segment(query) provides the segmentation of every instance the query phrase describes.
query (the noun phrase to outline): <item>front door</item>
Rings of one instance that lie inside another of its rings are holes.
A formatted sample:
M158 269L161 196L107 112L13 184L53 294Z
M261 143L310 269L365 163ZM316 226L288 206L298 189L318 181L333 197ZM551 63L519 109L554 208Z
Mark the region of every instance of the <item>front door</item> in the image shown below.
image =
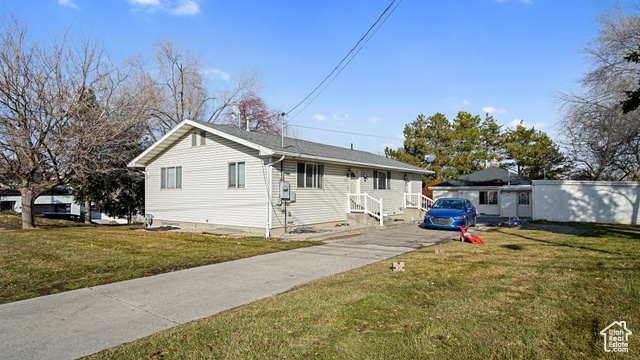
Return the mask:
M532 217L532 212L531 201L530 197L532 192L525 191L523 192L517 192L517 217Z
M360 169L355 169L357 170L353 170L350 174L349 187L349 193L352 194L359 194L360 192Z

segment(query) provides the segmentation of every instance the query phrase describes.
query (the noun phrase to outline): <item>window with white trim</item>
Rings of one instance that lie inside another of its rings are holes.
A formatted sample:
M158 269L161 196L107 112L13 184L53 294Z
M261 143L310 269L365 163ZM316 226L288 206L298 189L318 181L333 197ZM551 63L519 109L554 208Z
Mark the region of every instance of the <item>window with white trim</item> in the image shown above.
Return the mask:
M228 164L228 188L245 188L245 162L234 162Z
M381 190L390 189L391 187L391 172L379 171L375 170L373 172L373 176L374 180L373 182L374 190Z
M161 167L161 189L182 189L182 167L180 166L178 167Z
M323 180L324 182L324 165L315 164L309 163L297 163L297 188L324 188Z
M479 204L482 205L494 205L498 204L498 192L496 191L480 191L479 194Z

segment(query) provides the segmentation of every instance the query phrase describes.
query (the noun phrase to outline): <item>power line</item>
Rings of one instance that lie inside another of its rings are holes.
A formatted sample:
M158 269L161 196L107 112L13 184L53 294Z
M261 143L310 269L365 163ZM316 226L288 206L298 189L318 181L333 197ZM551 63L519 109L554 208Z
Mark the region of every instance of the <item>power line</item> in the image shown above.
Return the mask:
M287 126L290 126L308 129L324 131L329 132L339 133L353 135L369 137L388 139L396 140L400 140L399 138L393 137L380 136L378 135L366 134L351 132L336 130L319 128L307 126L299 125L293 125L291 124Z
M392 7L396 0L392 0L392 1L370 28L367 31L356 44L338 64L324 79L322 82L301 101L285 114L287 115L296 109L314 94L340 67L343 63L369 34L372 30L384 16L391 7ZM355 56L357 53L353 55ZM344 65L346 66L348 63Z
M380 28L388 19L393 13L403 0L400 0L397 5L396 5L382 22L368 38L356 52L338 72L308 103L299 111L295 115L291 117L289 121L294 119L303 111L324 91L340 74L358 54L362 49L377 32ZM289 111L292 112L295 108ZM392 2L390 6L394 3ZM299 103L296 107L300 105Z

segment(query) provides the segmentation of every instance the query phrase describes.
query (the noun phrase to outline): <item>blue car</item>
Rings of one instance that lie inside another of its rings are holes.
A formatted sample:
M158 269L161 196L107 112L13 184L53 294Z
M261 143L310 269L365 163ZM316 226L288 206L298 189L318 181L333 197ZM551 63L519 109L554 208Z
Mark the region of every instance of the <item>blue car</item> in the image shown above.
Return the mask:
M475 208L469 200L465 199L452 199L447 198L437 200L430 208L425 215L424 220L424 226L426 227L446 229L458 229L458 226L475 226L477 221L477 213Z

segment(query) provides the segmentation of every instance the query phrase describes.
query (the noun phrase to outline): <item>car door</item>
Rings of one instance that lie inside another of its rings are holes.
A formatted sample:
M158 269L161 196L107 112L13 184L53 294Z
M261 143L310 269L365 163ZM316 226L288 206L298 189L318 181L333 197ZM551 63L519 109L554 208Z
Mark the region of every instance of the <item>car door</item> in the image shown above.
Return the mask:
M466 204L467 218L474 218L473 223L475 223L477 215L476 209L472 203L468 200L466 200ZM471 210L468 209L472 208L471 209Z

